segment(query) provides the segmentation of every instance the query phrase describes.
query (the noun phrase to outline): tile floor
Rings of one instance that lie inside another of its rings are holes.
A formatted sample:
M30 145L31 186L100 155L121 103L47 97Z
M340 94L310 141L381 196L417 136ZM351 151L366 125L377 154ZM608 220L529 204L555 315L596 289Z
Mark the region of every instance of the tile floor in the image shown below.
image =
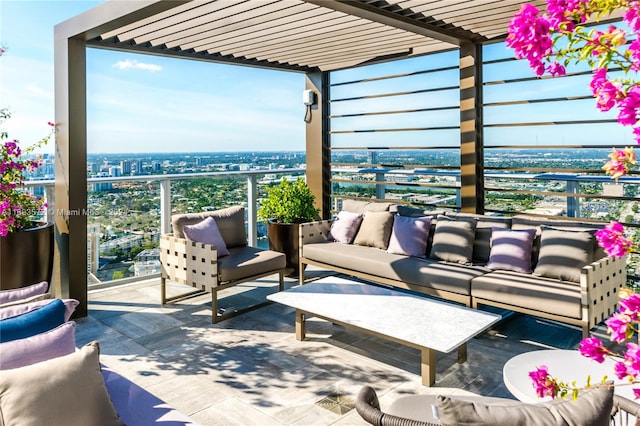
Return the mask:
M100 342L103 362L203 425L360 425L365 424L351 405L360 388L367 383L377 390L382 407L404 394L473 392L478 394L512 398L502 381L502 367L507 360L518 353L545 348L575 348L581 337L579 329L523 315L512 315L469 343L467 364L456 364L456 350L449 354L438 354L436 384L431 388L422 386L420 380L420 355L417 350L350 330L313 318L309 319L306 341L296 341L294 334L294 309L277 304L271 304L214 325L211 321L210 296L204 294L161 307L159 283L158 279L117 288L93 291L89 295L89 316L78 320L77 338L78 346L95 339ZM264 299L265 294L277 290L277 276L225 290L229 294L220 301L222 306L241 305L253 299ZM179 293L191 289L175 283L170 290ZM298 284L294 279L287 279L286 288Z

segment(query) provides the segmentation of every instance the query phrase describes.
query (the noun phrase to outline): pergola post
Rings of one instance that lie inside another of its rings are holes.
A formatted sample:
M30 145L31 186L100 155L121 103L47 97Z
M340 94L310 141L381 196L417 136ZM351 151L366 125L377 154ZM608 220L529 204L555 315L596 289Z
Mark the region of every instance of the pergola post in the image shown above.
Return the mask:
M460 156L461 182L460 195L462 212L484 214L484 170L482 128L483 130L482 109L482 46L471 42L462 42L459 49L460 60Z
M76 299L80 302L75 312L76 316L83 317L87 315L87 216L86 139L86 49L85 41L78 37L67 38L63 33L55 32L55 121L57 126L55 156L55 250L52 288L56 296Z
M311 108L310 115L307 119L306 127L306 169L307 183L316 198L316 207L320 208L320 216L324 219L330 218L331 210L331 186L329 126L329 76L327 72L306 73L305 89L315 91L316 102Z

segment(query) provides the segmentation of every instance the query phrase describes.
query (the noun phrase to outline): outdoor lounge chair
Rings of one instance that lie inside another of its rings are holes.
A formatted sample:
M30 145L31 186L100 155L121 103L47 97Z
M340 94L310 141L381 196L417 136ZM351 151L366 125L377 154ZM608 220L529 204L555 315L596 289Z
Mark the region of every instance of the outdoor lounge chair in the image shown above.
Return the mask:
M434 415L431 406L436 404L437 395L413 395L400 398L393 402L385 412L381 411L380 405L375 390L369 386L365 386L360 390L355 403L355 408L362 418L369 423L376 426L444 426ZM640 405L626 398L613 394L608 397L613 399L610 414L610 424L615 425L631 425L640 426ZM467 396L457 395L450 398L454 399L488 405L494 404L506 408L505 412L518 413L518 407L524 405L519 401L501 398L494 398L479 396ZM572 411L589 416L589 425L598 423L589 413L589 409L574 407ZM578 402L570 400L554 401L553 405L566 403L574 404ZM588 424L576 418L576 424ZM601 417L606 421L607 415ZM605 394L604 403L608 399ZM501 426L493 422L494 426ZM605 389L598 392L607 392ZM587 404L592 405L592 400ZM443 389L443 394L447 392ZM577 397L579 402L581 397ZM523 404L531 406L533 404Z
M216 323L230 317L264 305L271 302L266 301L223 313L219 312L218 299L218 292L227 288L274 274L279 274L279 291L284 290L284 280L283 275L286 262L285 255L279 252L252 247L247 245L244 214L244 207L231 207L220 210L191 214L172 215L173 233L162 235L160 239L161 263L161 300L162 304L196 294L210 291L212 295L212 322ZM213 217L222 240L219 247L209 244L185 239L185 227L202 223L207 217ZM172 297L167 297L166 284L168 280L196 287L196 291Z

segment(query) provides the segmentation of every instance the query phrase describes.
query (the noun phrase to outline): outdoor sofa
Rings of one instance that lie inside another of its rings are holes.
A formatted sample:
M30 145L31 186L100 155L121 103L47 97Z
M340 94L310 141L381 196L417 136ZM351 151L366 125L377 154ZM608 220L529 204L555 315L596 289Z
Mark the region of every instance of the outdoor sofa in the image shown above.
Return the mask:
M583 335L615 311L619 289L625 285L626 277L625 259L610 258L598 247L593 234L602 224L582 221L549 219L537 216L519 215L508 217L424 211L397 204L344 200L342 208L335 219L302 224L300 228L300 284L305 282L304 265L314 265L381 284L439 297L475 308L488 305L580 326Z

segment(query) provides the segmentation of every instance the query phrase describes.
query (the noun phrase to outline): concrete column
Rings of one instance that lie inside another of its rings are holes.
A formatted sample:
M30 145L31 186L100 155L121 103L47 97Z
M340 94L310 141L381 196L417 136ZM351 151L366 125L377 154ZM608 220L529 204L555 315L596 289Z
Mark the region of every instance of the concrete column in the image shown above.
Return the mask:
M461 168L461 212L482 214L484 210L484 174L482 128L482 46L469 42L465 42L460 45L460 142Z
M55 228L55 248L52 286L55 296L77 299L80 303L75 312L75 316L82 317L87 316L87 218L85 213L87 205L86 149L86 48L85 41L77 37L68 38L56 30L54 43L55 55L55 121L57 125L55 159L55 204L57 213L54 218ZM64 214L73 211L83 212L83 214Z
M324 219L330 218L331 204L331 187L329 121L329 76L327 72L319 72L306 74L305 89L312 90L316 93L316 103L311 108L311 115L306 124L306 161L307 165L306 180L312 192L316 197L315 206L320 209L320 216ZM301 113L305 105L300 103Z

